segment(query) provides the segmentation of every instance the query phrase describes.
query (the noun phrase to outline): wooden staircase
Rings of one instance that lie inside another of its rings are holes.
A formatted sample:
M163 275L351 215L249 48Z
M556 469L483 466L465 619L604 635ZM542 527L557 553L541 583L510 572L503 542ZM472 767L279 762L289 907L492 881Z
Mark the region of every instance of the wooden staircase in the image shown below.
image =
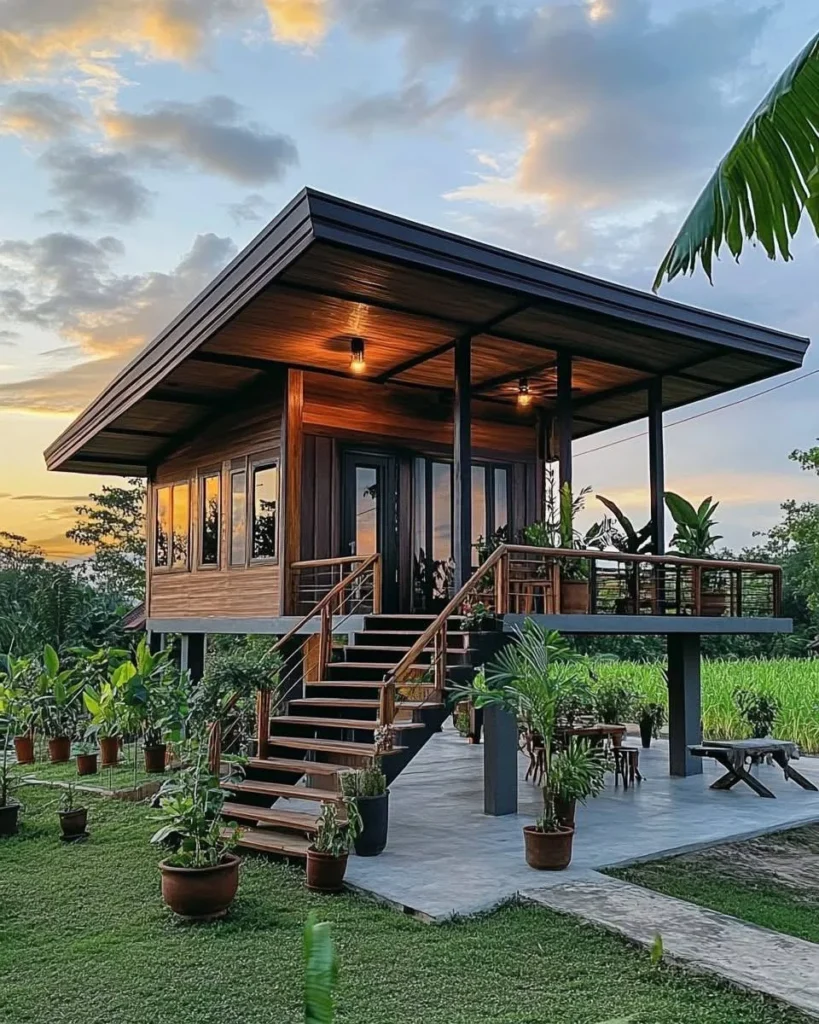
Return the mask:
M244 780L221 783L229 795L222 810L224 819L238 823L243 829L240 848L299 858L305 858L323 802L341 804L338 775L347 769L369 765L377 754L375 740L386 677L403 659L437 618L431 615L372 615L364 616L364 629L352 635L352 642L334 651L335 659L328 662L320 678L303 681L301 693L271 715L262 715L267 734L258 745L261 756L250 759ZM447 713L440 689L433 683L431 668L435 652L432 644L419 652L412 668L412 678L397 688L393 723L394 747L382 754L382 768L391 782L440 727ZM447 631L446 671L468 666L467 636L454 627Z

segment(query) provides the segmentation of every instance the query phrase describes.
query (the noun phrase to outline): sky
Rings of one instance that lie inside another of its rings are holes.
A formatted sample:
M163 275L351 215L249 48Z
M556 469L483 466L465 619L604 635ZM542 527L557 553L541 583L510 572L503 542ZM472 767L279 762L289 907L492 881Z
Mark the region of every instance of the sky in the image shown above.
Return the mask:
M77 553L64 537L77 502L105 481L97 477L46 472L41 452L138 349L153 337L286 202L305 185L646 290L677 228L715 166L776 76L819 28L819 13L801 0L253 0L0 0L0 523L0 529L23 534L57 558ZM776 521L782 500L819 498L819 482L787 461L790 450L811 446L819 431L818 375L740 405L673 427L682 417L725 403L725 398L667 415L667 486L693 499L718 497L725 540L737 548ZM718 263L712 287L702 273L664 287L667 296L808 336L817 332L819 254L814 235L802 233L791 264L772 263L756 251ZM647 441L639 423L575 443L575 480L619 501L640 523L647 518ZM806 369L819 368L819 347L808 355ZM765 390L758 384L731 399Z

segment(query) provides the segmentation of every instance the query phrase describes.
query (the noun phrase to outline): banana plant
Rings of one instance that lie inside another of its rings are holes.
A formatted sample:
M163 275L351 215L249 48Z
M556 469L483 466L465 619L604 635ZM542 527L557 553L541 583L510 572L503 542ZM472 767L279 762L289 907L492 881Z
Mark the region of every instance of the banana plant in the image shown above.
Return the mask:
M334 1017L333 992L338 973L338 962L328 922L318 922L313 911L307 919L304 931L304 951L305 979L304 998L305 1024L332 1024Z
M609 536L612 543L621 551L625 553L642 554L651 552L651 541L652 521L647 522L640 530L636 529L631 521L613 500L597 494L597 498L614 517L622 531L621 535L612 529Z
M75 679L75 672L73 668L62 669L58 654L50 644L45 644L39 674L35 683L34 720L48 737L71 736L77 721L79 708L78 699L82 684Z
M714 558L714 545L723 537L712 532L717 523L714 517L720 502L714 502L712 497L706 497L696 509L690 502L673 492L665 492L665 503L675 522L676 530L671 540L673 554L694 558Z

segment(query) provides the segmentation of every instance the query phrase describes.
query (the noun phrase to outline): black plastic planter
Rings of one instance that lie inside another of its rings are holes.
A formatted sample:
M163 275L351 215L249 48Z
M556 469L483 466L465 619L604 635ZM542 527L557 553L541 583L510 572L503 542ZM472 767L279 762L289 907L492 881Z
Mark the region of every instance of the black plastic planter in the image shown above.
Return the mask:
M653 726L651 721L640 721L639 725L641 737L642 746L645 750L650 748L653 734Z
M15 835L18 830L18 820L19 804L15 802L0 807L0 837L6 837Z
M379 855L386 848L388 829L389 791L378 796L357 798L358 809L361 815L363 828L355 843L355 851L358 856L366 857Z

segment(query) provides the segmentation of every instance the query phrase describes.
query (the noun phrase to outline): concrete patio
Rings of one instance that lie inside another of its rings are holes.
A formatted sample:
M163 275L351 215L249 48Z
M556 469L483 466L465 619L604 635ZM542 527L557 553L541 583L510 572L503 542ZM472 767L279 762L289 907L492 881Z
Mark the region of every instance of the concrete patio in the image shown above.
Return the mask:
M523 780L527 762L520 756L518 814L492 818L483 813L483 746L469 746L447 723L443 732L433 738L391 787L389 846L378 858L350 858L347 881L385 900L432 919L471 914L491 908L525 890L593 877L597 869L681 852L819 821L819 793L808 792L785 780L779 768L762 766L759 777L778 797L763 800L742 784L725 793L707 789L722 770L707 762L702 776L671 778L668 773L668 743L661 739L648 751L641 751L640 767L646 781L626 791L609 780L603 794L579 810L572 866L564 873L537 872L525 865L521 827L532 822L540 810L540 790ZM819 785L819 758L804 758L797 764L800 771Z

